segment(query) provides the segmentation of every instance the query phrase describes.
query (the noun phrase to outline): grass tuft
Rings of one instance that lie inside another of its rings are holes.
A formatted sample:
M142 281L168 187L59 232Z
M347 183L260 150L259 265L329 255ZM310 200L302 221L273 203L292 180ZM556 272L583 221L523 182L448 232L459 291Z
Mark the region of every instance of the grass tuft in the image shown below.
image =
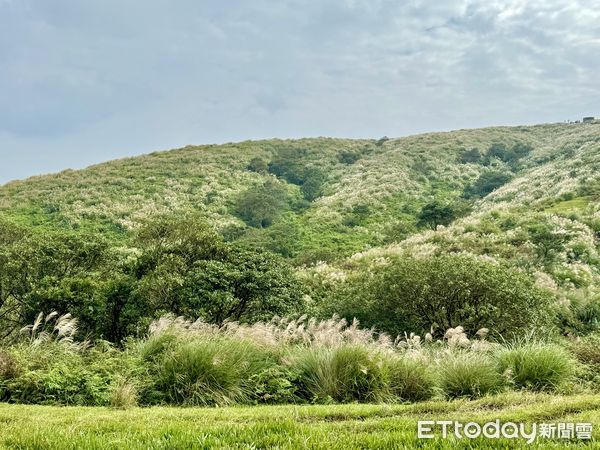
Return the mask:
M576 363L566 350L557 345L532 342L512 345L501 350L498 355L500 370L507 375L510 382L517 388L523 388L538 391L555 389L567 381L572 374Z
M429 365L425 362L417 358L408 356L390 358L387 363L389 389L391 394L403 401L415 402L430 399L435 394L436 382L433 372Z
M440 385L444 393L451 398L457 398L462 397L473 398L500 391L503 386L503 381L498 371L497 365L491 356L483 353L461 352L457 352L448 355L441 363L440 370Z

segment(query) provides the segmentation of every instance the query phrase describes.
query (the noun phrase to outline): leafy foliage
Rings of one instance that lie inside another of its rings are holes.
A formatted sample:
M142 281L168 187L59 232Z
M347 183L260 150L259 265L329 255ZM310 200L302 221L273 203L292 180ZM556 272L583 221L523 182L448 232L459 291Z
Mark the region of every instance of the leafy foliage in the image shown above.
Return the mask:
M484 197L505 184L511 179L511 176L505 173L497 171L483 172L476 181L470 186L465 189L464 194L467 197Z
M249 226L264 228L269 227L280 215L287 205L287 192L285 188L274 181L268 180L262 185L255 188L251 188L241 194L237 202L235 210L239 217L245 221Z
M549 295L536 288L528 277L520 273L480 259L461 255L418 258L405 257L391 259L371 272L359 273L334 289L332 294L337 300L331 306L341 314L355 316L368 326L374 325L387 332L397 334L405 330L426 331L431 328L443 330L463 324L468 330L477 330L484 327L489 328L502 335L516 333L532 324L541 325L547 324L551 316L547 309L551 299Z

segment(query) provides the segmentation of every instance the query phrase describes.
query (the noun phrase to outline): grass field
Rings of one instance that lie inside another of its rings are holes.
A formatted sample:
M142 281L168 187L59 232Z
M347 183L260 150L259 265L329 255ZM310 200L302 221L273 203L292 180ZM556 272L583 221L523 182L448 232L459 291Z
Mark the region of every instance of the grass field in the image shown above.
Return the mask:
M89 407L56 407L0 404L0 447L13 449L117 449L262 448L308 448L331 449L388 448L517 448L526 445L524 440L493 440L443 439L421 440L417 438L417 420L452 420L483 423L499 419L503 423L509 421L526 423L528 430L531 423L591 423L596 427L600 426L600 395L553 396L542 394L526 394L512 393L472 401L462 400L448 402L436 401L407 405L268 406L216 408L138 408L125 411ZM595 439L588 441L538 438L533 448L554 448L575 447L598 448L597 430L593 430Z

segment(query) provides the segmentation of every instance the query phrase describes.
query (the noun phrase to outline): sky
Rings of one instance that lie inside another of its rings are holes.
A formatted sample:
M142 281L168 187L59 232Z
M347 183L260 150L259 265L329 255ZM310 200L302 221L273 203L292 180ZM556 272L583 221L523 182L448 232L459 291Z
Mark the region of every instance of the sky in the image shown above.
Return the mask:
M92 164L112 159L193 144L231 142L249 139L321 136L350 137L394 137L430 131L577 120L584 116L600 116L600 0L443 0L251 0L0 0L0 182Z

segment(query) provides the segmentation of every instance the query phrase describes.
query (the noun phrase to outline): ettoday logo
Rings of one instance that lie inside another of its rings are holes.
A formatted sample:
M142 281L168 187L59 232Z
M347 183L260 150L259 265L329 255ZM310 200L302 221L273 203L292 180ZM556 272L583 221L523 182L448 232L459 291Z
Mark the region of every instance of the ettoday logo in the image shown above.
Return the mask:
M533 423L528 425L523 423L505 422L497 420L481 424L474 422L465 423L458 421L447 420L435 421L418 421L418 439L432 439L439 436L445 439L452 437L459 439L474 439L482 437L489 439L521 439L530 444L537 439L571 439L588 440L592 438L593 427L591 423Z

